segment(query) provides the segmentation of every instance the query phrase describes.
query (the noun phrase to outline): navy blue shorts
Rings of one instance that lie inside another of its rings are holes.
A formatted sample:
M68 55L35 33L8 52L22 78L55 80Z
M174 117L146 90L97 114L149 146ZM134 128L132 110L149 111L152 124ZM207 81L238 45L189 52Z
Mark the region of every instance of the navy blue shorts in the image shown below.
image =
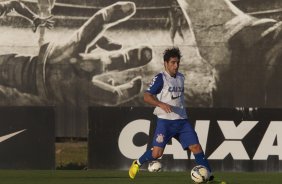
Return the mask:
M152 146L156 146L160 147L165 148L166 145L170 140L173 137L179 141L185 151L190 145L196 144L199 144L199 142L197 134L194 129L188 121L187 119L171 120L162 119L158 119L156 128L153 140Z

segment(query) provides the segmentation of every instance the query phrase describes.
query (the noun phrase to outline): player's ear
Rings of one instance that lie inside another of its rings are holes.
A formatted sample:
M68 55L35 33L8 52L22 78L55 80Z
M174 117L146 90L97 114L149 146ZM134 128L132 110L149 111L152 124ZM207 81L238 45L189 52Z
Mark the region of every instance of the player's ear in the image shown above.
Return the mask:
M166 63L168 62L164 61L164 64L163 62L165 69L166 67Z

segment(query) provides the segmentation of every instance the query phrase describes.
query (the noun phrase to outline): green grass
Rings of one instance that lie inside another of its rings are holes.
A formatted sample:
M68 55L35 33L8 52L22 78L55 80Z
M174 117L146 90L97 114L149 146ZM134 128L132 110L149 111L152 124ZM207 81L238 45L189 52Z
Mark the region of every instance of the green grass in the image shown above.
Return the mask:
M135 180L131 180L128 178L127 171L116 171L94 170L66 170L46 171L38 170L34 171L10 170L0 170L0 183L7 184L159 184L192 184L189 174L185 172L169 172L151 173L144 171L140 171L140 172ZM219 172L215 174L217 178L223 178L229 184L282 184L282 173L239 173Z
M78 142L72 141L74 142L67 142L57 143L55 144L56 148L56 168L59 169L77 169L79 170L85 168L87 165L87 156L88 152L87 143L86 141L76 141Z

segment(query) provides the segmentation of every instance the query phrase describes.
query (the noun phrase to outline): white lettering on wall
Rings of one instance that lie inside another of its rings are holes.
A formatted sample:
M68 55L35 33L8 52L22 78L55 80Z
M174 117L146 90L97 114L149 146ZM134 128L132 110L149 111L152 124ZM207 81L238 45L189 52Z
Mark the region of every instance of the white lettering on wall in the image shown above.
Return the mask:
M280 161L282 158L282 122L280 121L271 121L269 125L261 142L254 156L253 160L267 160L269 155L278 155ZM275 139L277 139L277 145L274 145Z
M230 154L234 160L267 160L270 155L275 155L279 156L279 160L282 160L282 121L272 121L269 125L255 154L253 158L250 158L246 150L250 148L244 146L242 141L249 132L257 125L258 121L242 121L237 127L233 121L218 121L218 124L223 134L225 139L215 150L207 159L214 160L222 160ZM147 144L140 146L138 146L133 143L133 139L135 135L141 132L146 133L149 137L150 125L150 121L143 119L139 119L128 123L121 131L118 140L118 146L121 153L126 157L130 159L137 159L145 152L147 148ZM206 150L207 142L210 133L210 138L216 138L216 136L209 132L210 121L206 120L198 120L195 125L195 129L198 135L198 137L204 151ZM188 159L187 151L183 150L181 144L177 140L173 138L171 144L167 145L164 151L164 155L173 155L173 159ZM194 159L194 155L192 153L190 159ZM278 144L274 144L276 140Z
M258 122L256 121L243 121L236 127L235 123L232 121L218 121L218 123L223 134L226 140L209 156L209 159L213 159L218 160L224 159L227 155L231 154L232 158L235 160L248 160L250 159L247 153L243 144L242 145L242 140L248 133Z
M150 125L150 121L148 120L140 119L128 123L122 130L119 137L118 142L119 149L124 156L130 159L135 159L139 157L145 152L147 148L147 144L138 147L133 143L133 139L136 134L142 132L148 135L149 135Z

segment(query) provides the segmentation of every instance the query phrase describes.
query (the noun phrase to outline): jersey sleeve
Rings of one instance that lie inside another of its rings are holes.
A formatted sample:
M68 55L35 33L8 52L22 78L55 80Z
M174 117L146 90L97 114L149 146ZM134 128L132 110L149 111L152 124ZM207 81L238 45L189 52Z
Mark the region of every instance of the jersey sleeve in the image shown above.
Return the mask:
M154 77L151 82L149 86L146 91L147 92L151 94L155 95L161 92L161 91L163 87L163 78L161 73L160 73Z

